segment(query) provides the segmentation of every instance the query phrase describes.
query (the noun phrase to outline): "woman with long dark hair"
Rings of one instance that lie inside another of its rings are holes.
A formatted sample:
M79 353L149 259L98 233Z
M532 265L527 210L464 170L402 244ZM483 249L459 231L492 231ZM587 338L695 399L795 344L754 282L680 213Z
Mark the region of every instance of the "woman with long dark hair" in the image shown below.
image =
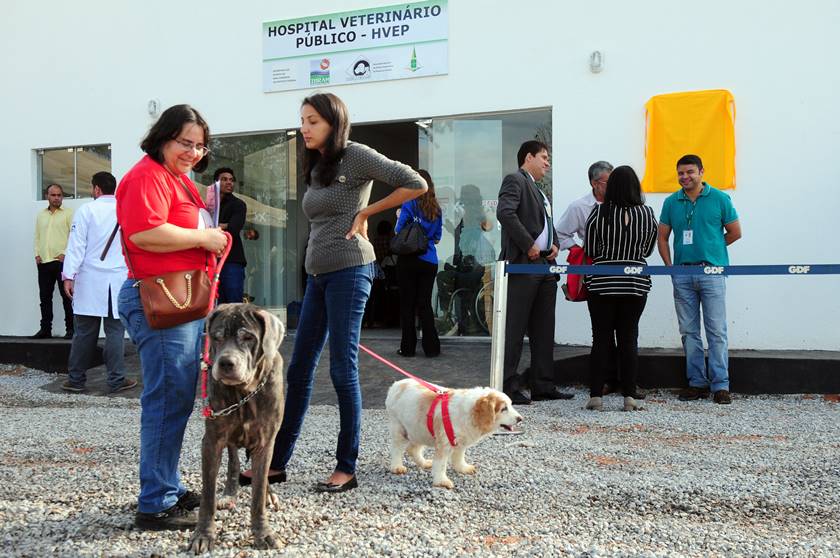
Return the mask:
M585 408L601 410L603 388L607 370L610 365L613 337L617 342L622 391L625 411L640 410L642 406L635 400L638 353L638 326L651 285L650 276L590 276L585 277L588 293L588 306L592 325L593 341L590 364L590 399ZM610 174L603 203L594 208L587 221L584 249L595 265L643 266L654 249L658 227L652 207L645 205L637 175L630 166L620 166Z
M310 234L306 249L305 266L308 278L292 355L287 372L288 389L282 425L275 441L268 482L283 482L286 478L285 468L291 457L309 405L315 370L325 343L329 339L330 375L337 394L340 419L335 470L326 480L315 485L318 492L341 492L357 487L356 469L361 427L361 393L358 375L358 349L362 319L374 276L375 251L367 235L368 217L422 195L426 190L426 182L411 167L387 158L367 146L349 141L350 123L347 106L332 93L317 93L304 99L301 108L301 133L305 146L303 165L305 181L308 187L303 197L302 208L310 223ZM373 179L391 185L394 189L387 197L368 205ZM247 472L240 477L241 484L251 484Z
M429 186L427 192L418 198L402 204L399 218L395 229L397 233L411 222L419 222L428 240L428 245L425 253L417 255L399 255L397 268L400 291L400 317L402 333L399 354L405 357L415 356L417 338L415 326L415 316L419 316L422 333L422 345L424 353L427 357L437 357L440 353L440 343L438 333L435 327L431 300L432 292L438 268L436 245L441 240L442 230L441 208L436 198L432 178L426 170L417 170Z
M141 148L146 154L123 178L116 192L117 212L129 274L119 293L118 308L120 318L140 354L143 382L140 425L140 491L135 523L142 530L179 530L195 527L195 519L191 511L199 505L199 496L186 488L181 481L178 464L186 425L193 408L199 369L200 340L205 320L200 319L165 329L152 329L149 325L140 298L138 285L142 280L169 272L203 269L212 261L207 252L220 253L228 241L220 228L212 228L211 218L195 186L187 174L192 170L200 172L207 167L208 157L209 128L199 112L188 105L176 105L163 112L141 143Z

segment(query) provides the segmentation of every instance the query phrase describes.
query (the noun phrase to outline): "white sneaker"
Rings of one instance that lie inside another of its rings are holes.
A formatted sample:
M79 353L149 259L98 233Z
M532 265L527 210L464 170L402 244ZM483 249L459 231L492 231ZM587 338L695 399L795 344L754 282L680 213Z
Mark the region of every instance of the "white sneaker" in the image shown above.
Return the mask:
M585 407L588 410L595 410L599 411L603 409L602 397L590 397L590 398Z
M643 408L637 400L632 397L624 397L624 406L623 411L636 411L643 410Z

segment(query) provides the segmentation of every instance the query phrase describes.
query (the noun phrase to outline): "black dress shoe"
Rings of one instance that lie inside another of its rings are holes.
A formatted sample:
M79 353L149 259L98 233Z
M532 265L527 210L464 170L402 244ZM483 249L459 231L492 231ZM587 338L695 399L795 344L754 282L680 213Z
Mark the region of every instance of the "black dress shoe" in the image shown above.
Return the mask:
M45 339L52 338L52 334L50 330L41 329L29 338L34 339Z
M156 513L149 513L137 512L135 516L135 526L142 530L154 531L169 530L190 530L195 528L197 523L197 518L195 513L180 507L177 503L166 510Z
M358 487L358 483L356 478L354 475L350 480L342 484L336 484L325 482L319 482L315 487L315 492L328 493L336 493L348 491Z
M533 401L528 397L521 391L517 390L512 392L508 394L511 400L512 404L517 405L530 405Z
M557 400L564 400L573 399L574 395L569 393L561 392L555 388L548 392L540 393L532 393L531 398L532 401Z
M407 358L416 356L415 355L415 353L406 353L401 350L403 349L398 349L397 352L398 355Z
M276 473L268 475L268 484L277 484L282 483L287 481L287 475L285 469ZM247 486L251 485L253 480L251 476L246 476L241 473L239 475L239 486Z

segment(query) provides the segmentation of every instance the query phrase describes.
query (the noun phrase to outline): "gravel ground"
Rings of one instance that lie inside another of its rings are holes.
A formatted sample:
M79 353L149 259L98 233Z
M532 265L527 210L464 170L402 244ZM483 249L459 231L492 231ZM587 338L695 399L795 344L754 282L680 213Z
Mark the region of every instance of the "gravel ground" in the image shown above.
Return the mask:
M312 493L311 486L330 472L338 420L334 406L312 406L285 485L272 485L282 504L268 515L283 548L275 552L257 552L250 547L248 509L251 488L241 489L236 510L217 513L219 532L215 556L469 556L840 556L840 404L820 396L738 397L730 408L706 402L679 403L672 393L651 393L644 412L619 413L620 397L606 397L604 413L583 411L586 395L580 390L574 402L541 402L519 410L525 418L524 435L493 437L468 450L468 460L478 465L475 477L451 473L455 490L432 489L430 473L410 465L408 474L399 478L387 473L387 427L383 410L365 410L358 490L336 496ZM0 364L0 556L177 556L185 551L190 533L147 533L132 529L137 482L139 402L131 399L51 394L40 388L55 376ZM188 427L181 464L187 486L200 488L200 440L204 426L197 412Z

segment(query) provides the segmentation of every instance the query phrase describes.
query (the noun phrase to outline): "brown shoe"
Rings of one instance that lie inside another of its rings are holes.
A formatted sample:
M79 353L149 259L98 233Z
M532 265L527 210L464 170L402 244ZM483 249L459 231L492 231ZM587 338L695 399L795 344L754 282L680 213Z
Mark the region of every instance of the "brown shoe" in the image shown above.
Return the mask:
M114 388L110 389L109 393L113 394L131 389L137 386L138 382L135 380L127 378L124 378L123 382L118 386Z
M679 395L679 401L692 401L700 399L704 399L708 397L709 393L709 389L707 388L689 387L682 390Z
M730 392L727 390L719 390L714 392L713 399L715 403L727 405L732 403Z

